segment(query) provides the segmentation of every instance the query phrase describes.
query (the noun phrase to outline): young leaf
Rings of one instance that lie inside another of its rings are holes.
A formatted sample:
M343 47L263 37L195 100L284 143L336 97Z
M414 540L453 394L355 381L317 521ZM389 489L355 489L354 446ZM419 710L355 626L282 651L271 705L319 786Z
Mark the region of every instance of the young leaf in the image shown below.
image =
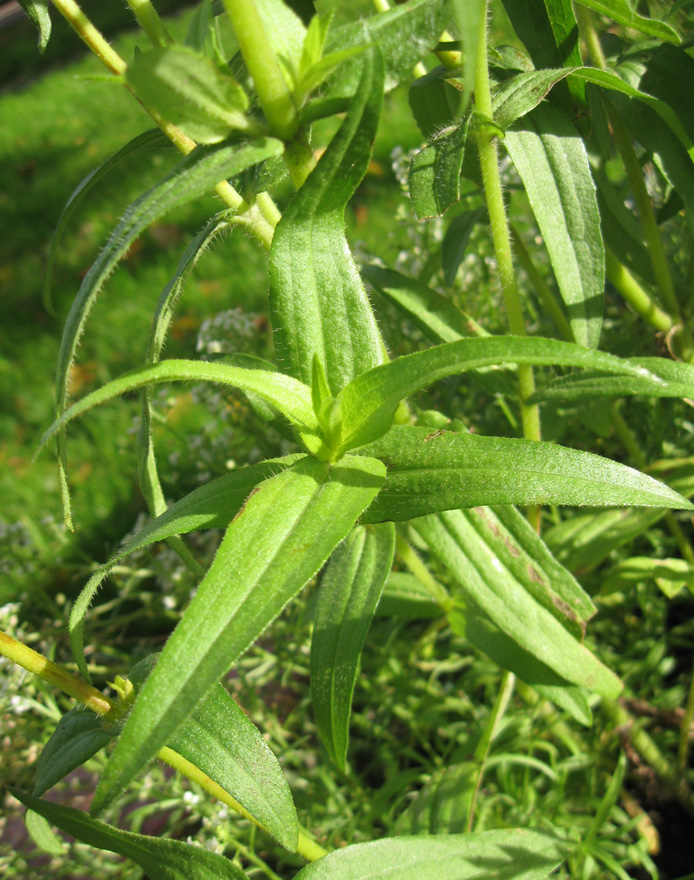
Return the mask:
M28 17L38 29L38 49L40 53L44 52L48 43L51 33L51 20L49 12L49 5L48 0L19 0L19 4L22 8Z
M362 648L393 559L396 535L391 524L372 527L357 527L334 552L319 587L311 649L310 669L312 703L320 736L331 758L341 770L345 770L352 699Z
M440 379L486 366L510 363L528 363L538 365L577 366L647 379L655 387L667 383L641 366L635 365L629 360L584 348L576 344L541 338L496 337L463 339L404 356L368 371L354 379L338 396L342 411L342 451L356 447L382 436L389 428L401 399Z
M213 61L190 48L178 45L171 45L161 48L155 48L145 53L137 52L125 75L126 81L137 98L198 143L213 144L224 140L232 130L247 130L250 122L245 115L249 100L242 88L227 72L223 72Z
M97 790L92 808L96 813L106 808L176 731L223 673L228 669L316 572L340 541L348 534L356 520L384 483L385 467L374 459L350 457L333 466L308 457L257 487L230 525L211 566L138 697Z
M433 50L446 26L450 15L447 0L410 0L405 4L399 5L363 21L352 22L341 27L331 29L326 42L326 53L373 44L377 46L383 58L385 67L385 90L390 91L401 81L410 77L414 65ZM357 91L363 61L362 57L356 57L340 66L326 85L326 98L351 97Z
M494 113L494 120L501 128L506 129L516 120L523 117L541 103L553 86L571 73L573 68L562 68L558 69L549 69L527 72L521 72L501 83L494 91L492 97L492 102Z
M44 278L43 297L44 306L50 311L52 310L51 287L54 263L67 226L76 209L97 183L124 159L146 148L168 144L168 140L160 129L152 129L138 135L86 176L74 190L64 207L51 242L47 258Z
M580 0L581 5L600 13L627 27L667 42L680 43L680 38L676 31L669 25L662 21L644 17L635 12L629 0Z
M74 360L76 349L91 307L106 280L133 242L147 226L171 210L203 195L221 180L265 159L283 153L283 143L273 139L260 139L252 143L197 148L180 163L162 180L133 203L111 235L107 244L83 280L64 327L57 367L56 387L57 415L61 415L66 407L69 373ZM64 439L59 440L59 470L66 520L71 522L67 487Z
M299 70L304 43L307 31L300 17L282 0L254 0L259 15L263 25L263 31L275 55L280 58L289 69L295 71Z
M489 873L486 866L493 872L494 880L545 880L566 857L571 845L546 832L512 829L499 831L485 831L477 833L385 838L372 842L356 844L337 850L307 866L296 875L294 880L384 880L394 877L404 880L482 880Z
M75 707L63 715L50 738L42 750L36 765L36 774L33 795L38 798L54 785L108 744L113 735L107 728L103 719L81 707Z
M476 83L476 79L481 30L484 29L486 39L487 5L486 0L452 0L452 4L455 21L461 36L463 57L462 66L464 90L461 112L465 112L470 102Z
M383 437L363 449L364 454L380 458L388 468L385 485L377 498L362 518L364 522L401 521L438 511L498 504L552 504L579 506L634 506L694 509L685 499L665 485L633 469L596 455L543 442L455 433L449 431L396 425Z
M443 215L448 208L460 198L460 177L469 122L469 115L462 124L447 128L432 139L427 146L414 155L410 165L408 183L414 210L419 220Z
M373 313L344 236L344 209L367 169L382 104L382 65L378 52L372 49L361 58L363 74L359 87L341 127L317 165L288 207L275 231L269 264L270 300L277 356L285 371L310 385L314 356L319 356L333 396L355 376L383 361L383 344Z
M116 853L132 860L143 869L151 880L248 880L247 875L227 859L201 847L174 840L156 838L124 831L91 818L85 812L33 797L26 793L13 789L11 794L27 807L78 840L100 849Z
M508 130L504 143L521 177L549 253L562 298L566 305L571 327L576 341L592 349L598 346L602 322L604 278L604 253L596 195L585 146L571 122L558 108L548 104L537 107L524 117L522 127Z
M193 491L170 507L129 539L113 556L92 575L74 603L69 617L69 632L72 651L81 673L88 682L90 677L84 655L83 632L85 616L97 591L114 566L130 554L155 542L201 529L226 528L241 508L245 500L258 484L289 466L303 456L288 456L282 459L270 460L236 470L215 479Z
M485 613L502 632L561 679L612 699L618 695L622 687L620 680L574 637L565 628L562 623L518 583L501 564L496 564L494 556L464 511L451 511L419 519L413 524L438 560L444 565L464 598ZM541 684L558 684L550 679Z
M585 689L569 683L530 652L519 645L515 638L503 631L474 603L457 595L455 607L448 613L449 624L454 632L464 637L504 669L511 671L522 681L534 688L537 692L567 712L584 726L591 726L592 716Z

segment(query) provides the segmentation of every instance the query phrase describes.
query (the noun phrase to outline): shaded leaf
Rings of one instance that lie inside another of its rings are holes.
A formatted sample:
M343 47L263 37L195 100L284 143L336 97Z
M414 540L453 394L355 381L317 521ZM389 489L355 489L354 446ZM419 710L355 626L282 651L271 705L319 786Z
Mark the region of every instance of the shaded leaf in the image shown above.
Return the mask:
M352 699L362 648L393 559L395 544L395 532L391 524L372 527L357 527L334 552L319 587L311 646L310 674L312 703L320 736L331 758L341 770L345 769Z
M635 10L629 0L580 0L582 5L606 16L627 27L668 42L679 43L680 38L676 31L669 25L662 21L641 16Z
M89 817L86 813L47 801L38 799L18 790L12 790L12 794L26 806L78 840L98 848L119 854L133 861L146 871L151 880L247 880L245 873L225 858L200 847L178 841L151 837L124 831Z
M405 811L397 818L396 827L399 834L452 834L465 832L467 819L480 768L472 761L448 766L434 772Z
M310 385L314 359L317 355L325 371L331 391L334 395L354 376L382 362L383 350L380 333L344 234L344 209L367 169L382 104L382 66L377 51L371 50L362 56L363 75L358 90L341 127L315 168L289 205L275 231L269 263L270 303L277 357L284 370Z
M49 5L48 0L18 0L19 4L32 22L38 30L38 48L40 53L44 52L50 38L52 25L49 10Z
M447 229L442 244L441 257L444 281L447 287L453 286L459 268L466 254L471 232L482 214L482 208L463 212L454 217ZM442 337L440 341L453 341Z
M571 73L571 68L538 70L530 72L522 72L502 82L494 91L492 97L492 104L494 112L494 120L501 128L505 129L518 119L524 116L540 104L553 86Z
M410 164L408 182L411 199L416 216L420 219L440 216L460 198L460 177L469 122L468 116L463 123L445 129L432 139L428 145L414 155Z
M321 566L338 543L348 534L360 514L375 496L383 482L385 468L374 459L349 457L332 466L312 458L302 459L282 473L264 482L252 493L227 530L213 562L182 619L167 642L157 664L140 693L97 790L92 809L97 812L108 806L185 720L211 688Z
M460 95L456 88L447 80L448 73L445 68L440 66L415 80L410 87L408 95L409 104L414 118L423 136L427 139L431 138L444 127L450 124L456 115L460 101Z
M50 738L42 750L37 763L33 796L39 797L71 772L84 763L109 742L113 735L107 727L103 719L81 707L75 707L63 715Z
M376 610L376 615L386 617L399 617L415 619L423 619L440 617L443 612L440 606L433 598L430 590L426 587L411 573L397 571L389 574L379 603Z
M632 557L619 563L608 572L601 586L601 594L630 590L645 582L654 581L661 590L668 598L672 598L686 586L694 594L694 565L680 558L660 559L649 557Z

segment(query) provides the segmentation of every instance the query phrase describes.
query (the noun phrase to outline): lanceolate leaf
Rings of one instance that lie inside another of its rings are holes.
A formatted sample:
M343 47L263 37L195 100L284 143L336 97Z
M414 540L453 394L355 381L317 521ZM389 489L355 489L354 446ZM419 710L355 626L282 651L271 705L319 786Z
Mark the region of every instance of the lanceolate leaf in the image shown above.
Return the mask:
M415 577L408 572L390 572L388 577L376 611L377 616L422 619L440 617L443 613L441 606L435 601L430 590Z
M461 833L465 831L468 815L480 770L478 765L472 761L450 765L435 771L404 812L399 817L395 826L398 833L417 834L438 834Z
M545 698L550 700L570 714L583 725L589 726L593 720L585 689L578 686L570 684L531 653L519 645L515 638L503 631L477 606L469 600L464 602L460 596L456 598L457 605L447 614L451 629L464 637L503 668L511 671Z
M367 169L382 104L382 64L378 52L372 49L359 59L364 73L342 126L315 168L288 207L275 231L269 264L270 302L278 360L286 371L310 385L314 355L318 356L326 374L333 395L355 376L382 362L383 352L381 337L370 305L344 236L344 209Z
M350 48L372 44L377 45L383 57L385 66L385 90L390 92L401 80L410 78L412 69L415 64L433 50L446 26L450 15L447 0L411 0L406 4L394 6L388 11L373 16L365 21L354 22L331 30L328 35L325 50L326 54ZM330 97L349 97L356 92L360 78L363 55L343 64L329 80L326 89L326 95Z
M482 209L474 209L462 213L453 218L444 236L441 249L441 259L445 285L449 288L453 286L459 268L466 254L471 233L475 225L482 215Z
M541 338L487 337L476 339L466 339L442 345L401 357L396 360L373 369L357 377L340 393L338 400L342 408L342 448L347 449L362 445L384 434L388 429L401 399L440 379L486 366L510 363L528 363L538 365L576 366L645 378L657 385L665 383L643 367L601 352L586 349L576 344Z
M634 506L694 509L685 499L665 485L633 469L599 456L547 443L517 439L489 437L407 426L394 426L384 437L363 449L364 453L382 459L388 470L386 482L378 497L363 517L364 522L401 521L436 511L501 504L533 505L550 503L575 506Z
M335 851L304 868L293 880L391 880L396 877L401 880L483 880L487 876L496 880L545 880L569 853L569 845L548 833L517 829L486 831L477 833L385 838L373 842L357 844Z
M463 596L484 612L500 630L562 679L610 698L616 698L622 687L618 678L562 626L561 622L515 581L497 568L493 556L464 511L450 511L417 520L413 525L427 543L431 551L447 569ZM549 680L545 684L558 684Z
M244 113L248 105L248 99L243 89L228 72L223 71L210 59L190 48L178 45L155 48L145 53L136 52L133 62L128 65L125 78L134 93L144 104L178 127L187 135L202 144L217 143L225 139L233 129L244 130L249 127L249 121Z
M229 527L214 560L179 625L169 639L156 666L141 690L95 796L93 809L97 812L108 806L166 742L215 683L259 635L326 560L382 486L385 472L383 465L373 459L349 457L332 466L314 459L304 459L257 487Z
M158 184L148 191L129 207L121 221L113 232L107 244L85 277L66 321L58 359L56 384L57 414L61 414L65 411L68 389L68 379L78 343L91 307L106 280L133 242L147 226L174 208L201 196L221 180L269 157L281 154L283 147L282 142L272 139L260 139L253 143L195 149ZM64 443L59 442L60 475L66 519L70 522Z
M13 790L12 794L27 807L78 840L100 849L116 853L132 860L143 869L151 880L247 880L247 875L227 859L203 848L178 841L151 837L124 831L91 818L84 812L33 797L21 791Z
M41 440L41 446L70 421L97 405L127 392L160 383L176 381L191 382L212 382L237 388L243 391L255 392L278 409L300 433L312 451L316 451L320 445L318 438L318 424L312 408L310 389L297 380L283 374L230 366L225 364L171 359L127 373L81 399L54 422Z
M545 97L553 85L565 78L571 72L573 68L560 68L558 69L547 69L529 72L522 72L502 82L493 93L492 100L494 115L494 120L501 128L505 129L518 119L522 117L535 108Z
M415 214L420 219L440 216L460 198L460 177L464 154L469 118L467 116L463 123L449 127L433 138L427 146L415 154L411 162L409 172L409 188Z
M167 144L168 140L162 131L158 129L152 129L138 135L86 176L74 190L64 207L53 236L46 261L43 293L44 305L50 310L52 305L51 292L51 284L54 265L58 249L62 241L65 230L76 209L86 196L98 182L125 158L146 148Z
M679 43L681 38L672 27L664 22L642 16L637 13L629 0L581 0L581 5L585 6L612 19L622 25L668 42Z
M522 128L507 131L504 143L521 177L549 253L562 298L567 306L569 320L574 336L579 343L592 348L598 345L602 322L604 278L604 252L596 196L585 146L569 119L557 108L545 103L524 117Z
M131 553L158 541L201 529L226 528L241 508L245 500L258 484L294 463L301 456L288 456L283 459L270 460L234 471L211 481L195 490L163 512L154 520L130 538L109 560L94 573L79 595L72 608L69 623L69 634L74 657L83 676L89 681L90 677L84 656L83 631L85 616L97 591L114 566Z
M38 48L40 53L44 52L49 40L51 32L51 20L49 12L49 5L48 0L19 0L19 4L23 9L28 17L38 29Z
M313 707L320 735L331 758L341 770L345 769L352 699L362 647L392 563L395 544L395 533L392 524L383 524L375 527L357 527L334 553L320 584L311 647L311 691Z
M618 397L636 395L651 397L665 397L694 398L694 366L662 358L631 358L630 363L636 366L641 366L647 371L648 376L619 376L590 372L579 374L571 374L555 379L550 386L533 395L533 400L573 400L597 397Z
M33 795L39 797L76 768L80 766L108 743L112 737L103 719L81 707L76 707L63 715L50 738L42 750L36 765L36 776Z

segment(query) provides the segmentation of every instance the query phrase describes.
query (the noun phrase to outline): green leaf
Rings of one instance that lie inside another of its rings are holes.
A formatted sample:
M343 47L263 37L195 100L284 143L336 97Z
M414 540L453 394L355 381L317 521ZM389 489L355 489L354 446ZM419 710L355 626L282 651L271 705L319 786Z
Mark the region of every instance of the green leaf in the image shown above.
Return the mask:
M441 251L441 259L445 285L449 288L453 286L459 268L466 254L471 232L482 215L482 208L463 212L454 217L447 229L443 239ZM441 341L454 341L445 339L441 336Z
M449 127L433 138L427 146L413 156L409 169L408 184L414 210L418 219L423 219L440 216L460 198L460 177L469 122L468 116L462 124Z
M592 716L585 689L571 684L531 653L519 645L515 638L502 631L468 596L464 602L461 596L456 596L456 606L447 614L452 631L462 636L504 669L511 671L521 680L532 687L541 695L566 711L581 724L589 727L592 723Z
M448 21L450 15L447 0L410 0L406 4L394 6L389 10L364 20L349 23L341 27L331 29L326 44L326 53L373 44L377 46L383 57L385 68L384 91L390 91L401 81L410 77L413 66L433 50ZM358 57L343 64L330 79L326 85L326 97L351 97L357 90L361 75L362 58Z
M692 112L690 83L694 72L694 61L688 51L683 48L665 44L651 46L641 56L642 64L638 64L638 57L619 66L621 71L630 66L638 76L638 86L640 90L664 102L686 130L690 138L694 138L694 120Z
M396 425L383 437L359 451L382 460L388 469L385 485L377 498L362 518L364 522L401 521L438 511L498 504L596 506L632 506L694 509L685 499L665 485L633 469L596 455L543 442L455 433L449 431Z
M413 524L434 555L446 568L465 600L485 613L499 630L561 679L612 699L616 698L622 687L620 680L574 637L551 612L537 602L495 557L468 514L462 511L451 511L419 519ZM540 684L557 685L556 679L540 680ZM492 633L485 638L491 642ZM463 630L468 634L463 620ZM506 659L513 662L513 656Z
M45 792L107 745L112 737L103 719L78 706L63 715L50 738L41 752L36 767L36 775L33 793L36 797L42 796Z
M413 82L409 89L408 98L411 111L416 122L422 134L427 140L431 138L444 127L451 124L457 114L460 101L460 92L447 80L448 72L444 67L439 66Z
M589 372L581 374L572 373L555 379L549 386L533 395L532 400L577 400L598 397L618 397L638 395L656 398L694 398L694 366L662 358L629 358L631 365L643 367L645 373L641 376L616 376L598 372Z
M480 34L481 29L486 27L486 21L488 13L486 0L451 0L455 20L461 38L463 59L462 67L464 91L461 112L465 112L470 102L475 87L479 52Z
M247 880L246 874L224 857L200 847L174 840L155 838L124 831L91 818L85 813L71 808L35 798L23 792L13 789L12 794L29 809L34 811L71 836L94 847L116 853L132 860L143 869L151 880Z
M505 80L493 91L492 104L494 112L494 121L504 130L515 121L524 116L542 102L552 87L571 73L572 68L561 68L557 69L548 69L529 72L521 72Z
M372 527L357 527L334 552L319 587L311 649L310 669L312 703L320 736L331 758L341 770L345 770L352 699L362 648L393 559L395 544L395 531L391 524Z
M157 664L140 693L97 790L93 806L95 813L105 809L175 732L209 690L309 580L351 528L383 484L385 469L374 459L350 457L333 466L307 457L256 488L230 525L211 566L180 623L169 638Z
M463 339L404 356L375 368L357 377L339 395L343 420L342 449L354 448L382 436L389 428L401 399L440 379L486 366L510 363L528 363L537 365L577 366L644 378L657 385L661 380L638 364L574 344L541 338L487 337L476 339Z
M64 843L52 829L46 819L30 809L25 814L24 820L26 828L33 841L42 851L55 856L64 856L65 852L65 847Z
M480 770L476 764L470 761L441 768L433 773L404 812L397 818L396 829L399 834L428 835L463 833L466 829L467 819Z
M304 43L307 31L300 17L282 0L255 0L255 5L263 25L263 31L275 55L279 57L295 71L299 70Z
M19 0L19 4L25 12L27 16L38 29L38 48L40 53L44 52L50 38L51 32L51 20L49 12L49 5L48 0Z
M97 591L114 566L130 554L155 542L201 529L226 528L241 508L245 500L257 485L298 460L302 456L288 456L283 459L273 459L243 468L217 478L193 491L164 511L154 520L128 539L122 547L104 564L91 577L72 606L69 621L69 633L73 654L82 675L88 682L90 678L84 653L83 631L85 616Z
M382 67L377 51L371 50L361 58L363 74L359 87L341 127L315 168L289 205L275 231L269 263L270 303L277 357L284 370L310 385L315 354L322 363L333 396L355 376L383 361L383 344L369 301L348 247L344 232L344 208L366 172L382 105Z
M686 586L694 594L694 566L683 559L673 558L660 559L649 557L632 557L612 567L603 581L600 591L602 595L618 591L630 591L635 587L645 582L654 581L664 594L669 598L673 598Z
M352 845L333 852L307 866L295 876L294 880L383 880L396 877L401 880L481 880L487 875L495 880L544 880L564 860L570 849L568 844L545 832L516 829L508 829L500 831L484 831L478 833L386 838L371 842Z
M310 389L291 376L259 370L235 367L220 363L171 359L159 362L150 367L139 368L123 375L79 400L59 417L43 436L40 443L41 447L68 423L95 406L128 392L150 385L175 381L192 382L212 382L256 393L279 410L298 431L312 452L319 450L318 424L312 406Z
M126 82L140 101L146 106L154 110L198 143L213 144L222 141L234 130L247 130L250 124L245 112L248 106L248 98L240 85L227 72L223 72L213 61L190 48L178 45L172 45L162 48L155 48L145 53L137 52L132 63L128 65L125 76Z
M602 322L604 279L604 252L596 194L585 146L571 122L558 108L547 104L537 107L523 119L523 126L508 131L503 142L521 177L547 248L562 298L567 307L570 325L577 342L591 348L598 347Z
M58 249L62 242L65 230L76 209L86 196L98 182L125 158L146 148L169 143L161 129L152 129L138 135L86 176L74 190L64 207L51 242L46 262L43 292L43 302L48 311L52 311L51 285L54 265Z
M203 195L221 180L265 159L283 153L282 142L272 139L260 139L252 143L197 148L180 163L161 181L135 201L126 211L124 216L111 235L105 247L83 280L64 327L58 360L56 384L57 415L61 415L66 408L69 375L88 314L105 282L132 243L146 227L171 210ZM71 523L67 485L64 441L59 442L59 470L66 520Z
M641 16L634 9L628 0L580 0L581 5L600 13L627 27L668 42L679 43L680 38L676 31L669 25L662 21Z
M376 610L376 615L384 617L402 617L408 619L424 619L440 617L443 613L441 607L433 598L430 590L425 586L413 575L406 572L391 572L388 577L379 603Z

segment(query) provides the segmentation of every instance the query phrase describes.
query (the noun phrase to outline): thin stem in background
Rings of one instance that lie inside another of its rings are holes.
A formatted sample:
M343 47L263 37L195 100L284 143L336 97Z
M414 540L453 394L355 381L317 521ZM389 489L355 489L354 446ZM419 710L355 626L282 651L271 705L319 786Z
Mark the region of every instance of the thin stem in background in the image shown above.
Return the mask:
M164 47L170 44L172 40L161 19L157 11L149 0L127 0L128 5L132 11L138 23L155 47Z
M123 709L122 705L81 680L47 658L0 630L0 654L76 700L95 713L108 719L116 720ZM219 800L268 834L267 829L224 789L192 763L170 748L164 746L157 754L158 758L200 786L208 793ZM327 851L300 830L297 852L310 862L327 855Z

